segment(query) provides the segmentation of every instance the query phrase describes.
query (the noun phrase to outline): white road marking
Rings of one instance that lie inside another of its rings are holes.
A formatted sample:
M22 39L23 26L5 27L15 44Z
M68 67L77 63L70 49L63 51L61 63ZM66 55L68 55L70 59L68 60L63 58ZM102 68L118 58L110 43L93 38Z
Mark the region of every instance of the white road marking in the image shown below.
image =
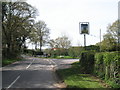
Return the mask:
M8 89L20 78L20 74L8 87L6 88Z
M56 67L57 65L53 60L49 59L46 60L49 62L50 62L52 68ZM54 65L52 65L53 62Z
M57 65L54 61L49 59L49 61L50 61L56 65Z
M51 64L51 66L52 68L56 66L57 64L53 61L49 59L43 59L47 61ZM52 63L54 64L56 65L52 65Z
M25 68L27 69L31 66L35 59L33 59L33 61Z

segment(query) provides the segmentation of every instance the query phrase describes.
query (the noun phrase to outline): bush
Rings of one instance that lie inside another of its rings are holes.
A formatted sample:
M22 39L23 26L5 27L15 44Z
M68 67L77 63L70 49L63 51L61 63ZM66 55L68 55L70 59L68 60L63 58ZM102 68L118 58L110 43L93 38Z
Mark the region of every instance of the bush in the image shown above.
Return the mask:
M91 51L87 52L89 51L84 51L83 53L82 51L80 58L81 56L80 60L80 64L81 70L83 73L88 73L86 74L93 73L94 67L94 56L95 52L89 52Z
M76 57L80 57L78 56L80 55L83 50L84 52L84 48L82 47L70 47L68 50L68 55L74 58Z
M88 51L92 51L90 50L98 52L100 51L100 47L95 45L88 45L90 46L86 46L85 49Z
M68 56L68 49L60 48L55 49L57 50L50 50L49 55L50 53L51 57L56 58L58 56Z

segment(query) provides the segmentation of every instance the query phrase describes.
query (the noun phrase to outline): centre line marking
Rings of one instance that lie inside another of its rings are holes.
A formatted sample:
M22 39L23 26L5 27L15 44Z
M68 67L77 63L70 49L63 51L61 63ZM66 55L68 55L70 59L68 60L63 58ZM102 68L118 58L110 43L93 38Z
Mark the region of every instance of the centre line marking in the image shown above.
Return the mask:
M31 66L35 59L33 59L33 61L25 68L27 69Z
M20 74L8 87L6 88L8 89L20 78Z

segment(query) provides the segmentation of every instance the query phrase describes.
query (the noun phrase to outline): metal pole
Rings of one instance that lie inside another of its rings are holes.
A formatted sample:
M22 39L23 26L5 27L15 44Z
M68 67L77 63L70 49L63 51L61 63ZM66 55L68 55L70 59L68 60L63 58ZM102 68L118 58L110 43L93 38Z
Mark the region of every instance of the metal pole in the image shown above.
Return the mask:
M86 35L84 33L84 48L86 45Z

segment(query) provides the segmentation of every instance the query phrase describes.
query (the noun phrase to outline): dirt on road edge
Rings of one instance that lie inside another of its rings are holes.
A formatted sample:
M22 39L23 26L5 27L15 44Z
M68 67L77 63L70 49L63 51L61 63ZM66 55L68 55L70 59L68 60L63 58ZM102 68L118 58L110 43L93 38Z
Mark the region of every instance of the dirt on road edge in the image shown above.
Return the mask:
M67 86L59 75L56 71L56 70L60 69L56 67L53 68L54 74L55 75L53 75L55 79L55 80L58 82L54 84L55 87L59 88L63 89L61 88L66 88Z

